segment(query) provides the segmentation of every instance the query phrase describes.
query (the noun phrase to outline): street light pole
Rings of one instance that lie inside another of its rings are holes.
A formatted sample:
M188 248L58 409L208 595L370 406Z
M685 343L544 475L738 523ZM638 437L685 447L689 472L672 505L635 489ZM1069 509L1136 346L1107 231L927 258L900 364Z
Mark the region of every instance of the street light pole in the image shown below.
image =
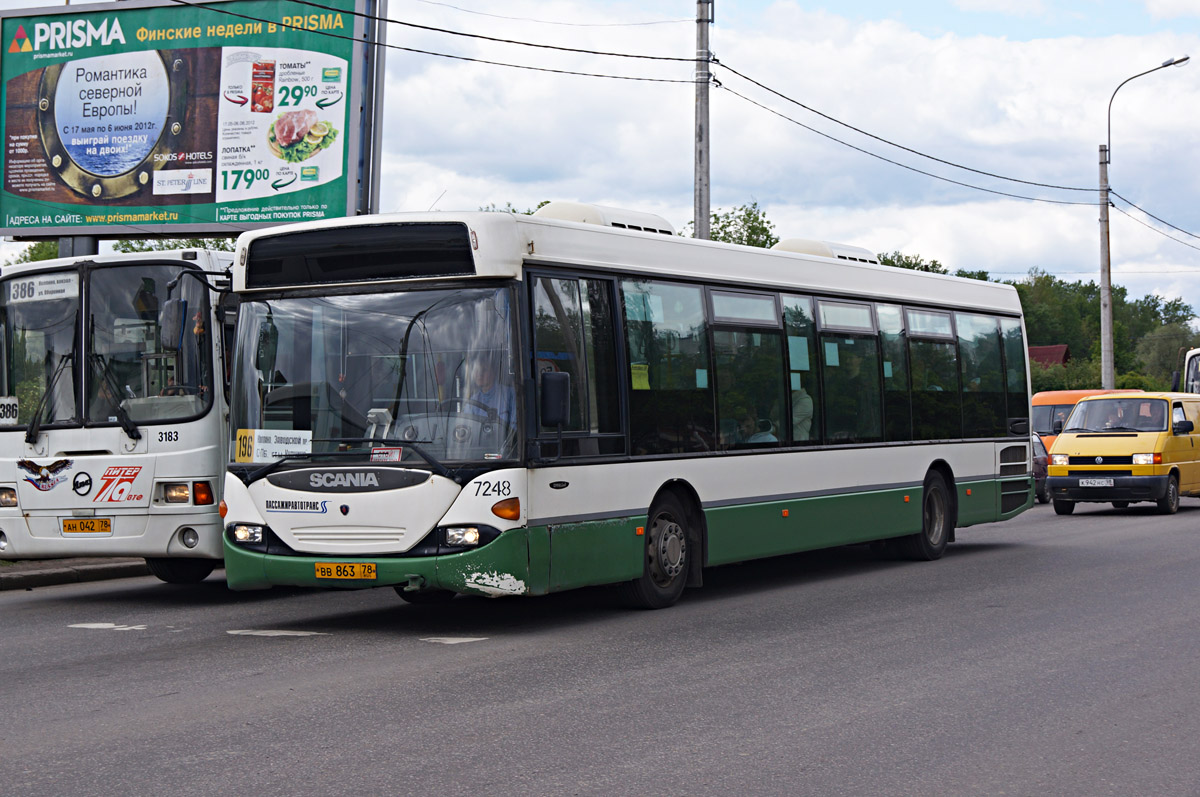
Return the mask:
M1100 241L1101 355L1101 372L1102 388L1113 389L1115 385L1114 347L1112 313L1111 266L1109 227L1109 196L1108 165L1111 161L1111 116L1112 104L1117 92L1127 83L1137 78L1170 66L1182 66L1190 62L1190 56L1185 55L1180 58L1171 58L1154 68L1130 77L1117 86L1110 98L1107 119L1107 142L1099 147L1100 184L1099 189L1100 213Z
M696 88L695 130L694 197L694 237L698 239L710 239L710 148L709 91L711 76L709 68L711 57L709 46L709 29L715 18L715 0L697 0L697 67L695 72Z

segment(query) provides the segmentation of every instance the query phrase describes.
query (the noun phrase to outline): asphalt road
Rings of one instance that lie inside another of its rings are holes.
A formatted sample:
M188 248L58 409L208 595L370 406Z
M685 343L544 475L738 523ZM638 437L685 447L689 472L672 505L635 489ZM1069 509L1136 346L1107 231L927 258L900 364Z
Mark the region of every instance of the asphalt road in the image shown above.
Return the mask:
M846 548L706 571L706 585L669 610L645 612L620 609L604 589L534 599L458 599L444 607L409 607L389 589L349 592L284 590L232 594L214 577L198 587L170 587L148 577L0 593L0 789L6 794L419 794L1192 795L1200 793L1200 501L1185 499L1178 516L1158 517L1149 505L1124 511L1084 506L1062 519L1041 505L1012 522L964 530L941 562L921 564L879 560L864 548Z

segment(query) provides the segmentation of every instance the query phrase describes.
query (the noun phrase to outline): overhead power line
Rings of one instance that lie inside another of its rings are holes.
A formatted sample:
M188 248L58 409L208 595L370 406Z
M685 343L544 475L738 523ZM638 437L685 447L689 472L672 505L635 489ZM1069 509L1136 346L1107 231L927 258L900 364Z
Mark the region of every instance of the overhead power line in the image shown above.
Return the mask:
M1084 202L1049 199L1022 195L990 189L955 180L907 165L849 143L836 137L816 129L725 86L718 84L718 87L743 100L785 120L825 138L859 152L907 170L959 186L992 194L1018 199L1064 205L1086 206L1095 206L1097 202Z
M342 9L310 0L291 0L295 3L325 10L342 13L375 21L454 36L477 39L491 42L580 54L647 60L694 63L696 58L675 57L599 51L583 48L574 48L556 45L529 42L488 36L398 20L386 17Z
M1110 188L1110 194L1114 195L1130 206L1138 210L1147 216L1170 228L1182 233L1192 238L1200 239L1200 235L1195 234L1168 222L1142 208Z
M1137 218L1118 206L1113 205L1113 208L1132 220L1168 239L1187 247L1200 251L1200 247L1179 239Z
M212 5L198 3L187 0L170 0L174 3L251 21L275 24L282 28L293 29L358 43L376 46L398 51L444 58L448 59L530 71L628 81L682 84L695 84L695 79L674 79L619 75L568 70L509 63L444 53L380 42L365 42L352 36L325 31L313 31L298 25L288 24L232 11ZM682 59L690 61L695 59Z
M722 62L715 61L718 66L738 77L790 103L836 124L888 145L939 163L981 175L1032 186L1060 190L1097 193L1100 189L1056 185L1014 178L969 167L927 154L876 135L842 121L809 106L761 82L742 73Z
M424 4L444 7L465 13L500 19L529 22L537 24L576 27L633 27L685 23L695 23L694 19L690 18L655 20L651 21L620 23L592 23L570 22L543 20L525 17L507 16L468 9L434 0L413 0Z

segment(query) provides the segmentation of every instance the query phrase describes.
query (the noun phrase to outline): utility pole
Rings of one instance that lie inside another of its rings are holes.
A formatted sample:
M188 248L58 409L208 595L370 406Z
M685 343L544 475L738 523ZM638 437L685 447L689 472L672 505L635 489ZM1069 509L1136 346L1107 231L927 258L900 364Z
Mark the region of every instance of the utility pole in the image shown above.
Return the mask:
M1101 257L1100 272L1101 334L1101 387L1105 389L1113 389L1115 385L1114 350L1112 311L1111 266L1109 226L1109 192L1108 171L1109 153L1107 145L1100 145L1099 152L1100 251Z
M694 237L698 239L710 239L710 142L709 107L709 85L711 78L709 70L711 55L709 48L709 29L715 18L715 0L697 0L697 47L695 134L694 219Z

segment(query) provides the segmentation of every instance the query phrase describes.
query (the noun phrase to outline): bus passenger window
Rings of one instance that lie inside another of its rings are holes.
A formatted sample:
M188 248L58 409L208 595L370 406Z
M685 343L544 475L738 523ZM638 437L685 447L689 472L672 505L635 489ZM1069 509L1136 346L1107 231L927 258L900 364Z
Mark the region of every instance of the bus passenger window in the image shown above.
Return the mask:
M787 354L789 402L791 415L791 439L792 443L815 444L821 440L821 392L816 370L816 345L811 298L785 295L783 299L784 317L788 350Z
M829 442L871 442L882 440L880 368L878 345L876 339L824 333L821 338L824 382L825 386L826 438Z
M712 382L706 321L702 289L697 286L626 279L621 283L630 385L630 422L633 454L645 454L707 451L715 449Z

